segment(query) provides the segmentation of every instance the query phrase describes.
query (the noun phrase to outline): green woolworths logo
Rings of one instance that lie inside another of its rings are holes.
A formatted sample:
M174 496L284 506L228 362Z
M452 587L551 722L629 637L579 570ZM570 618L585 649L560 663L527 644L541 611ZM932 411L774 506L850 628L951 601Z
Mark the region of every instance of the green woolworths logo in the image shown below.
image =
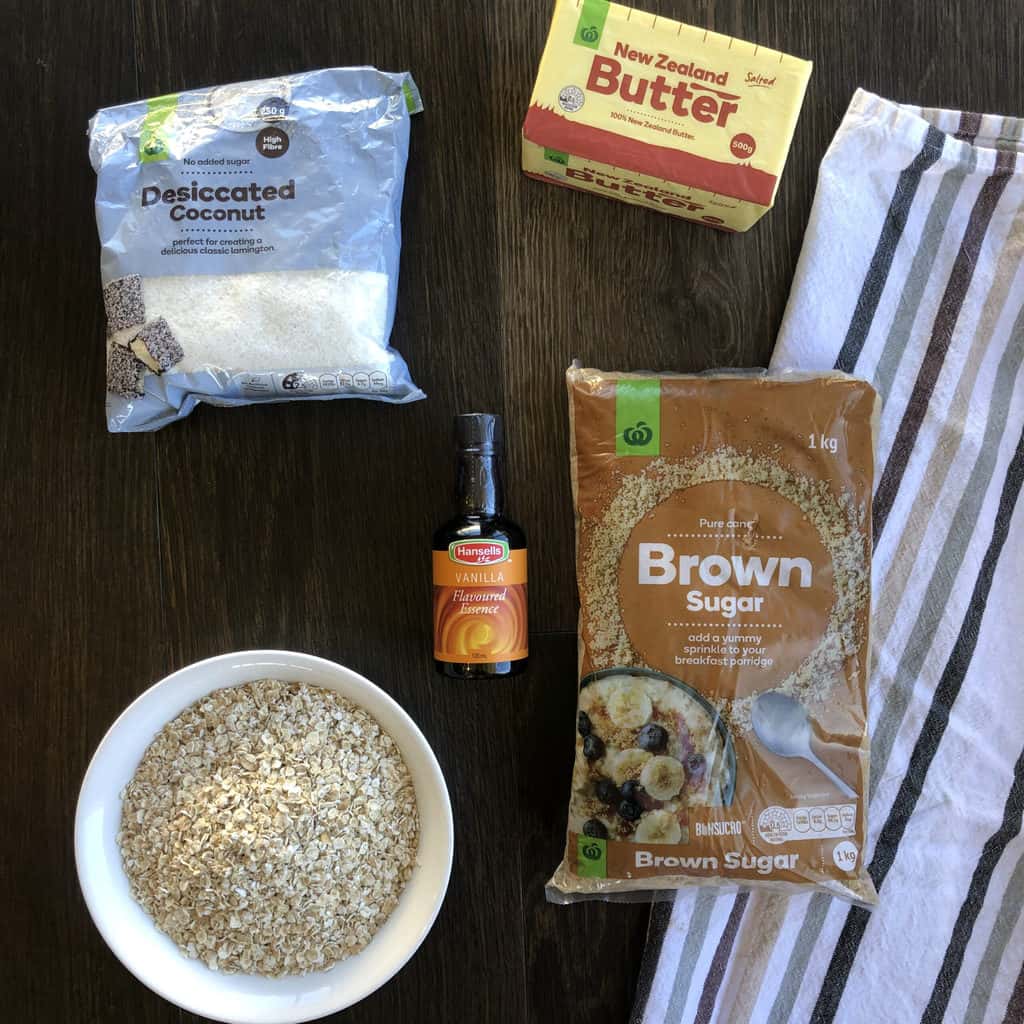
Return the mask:
M177 93L147 100L147 111L144 117L139 138L139 157L141 163L158 162L169 158L168 140L171 130L178 99Z
M583 0L582 7L572 42L578 45L593 49L598 48L609 10L608 0Z
M623 431L623 439L625 444L631 447L643 447L648 445L651 441L653 437L653 430L641 419L634 427L626 427Z
M607 840L590 837L580 834L577 838L577 865L576 872L579 877L602 878L607 876Z
M621 378L616 382L615 405L615 447L617 456L639 456L654 457L661 453L660 381L656 378L635 376Z

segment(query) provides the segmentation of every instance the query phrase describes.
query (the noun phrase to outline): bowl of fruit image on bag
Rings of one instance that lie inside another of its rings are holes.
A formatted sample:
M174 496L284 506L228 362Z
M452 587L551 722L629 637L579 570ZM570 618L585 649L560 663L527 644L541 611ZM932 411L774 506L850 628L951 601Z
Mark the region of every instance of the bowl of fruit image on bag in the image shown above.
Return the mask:
M570 830L593 837L649 843L681 844L689 841L689 808L703 806L730 806L735 791L737 767L735 749L728 728L713 705L693 687L669 675L649 669L615 667L591 673L581 681L578 705L578 732L569 819Z

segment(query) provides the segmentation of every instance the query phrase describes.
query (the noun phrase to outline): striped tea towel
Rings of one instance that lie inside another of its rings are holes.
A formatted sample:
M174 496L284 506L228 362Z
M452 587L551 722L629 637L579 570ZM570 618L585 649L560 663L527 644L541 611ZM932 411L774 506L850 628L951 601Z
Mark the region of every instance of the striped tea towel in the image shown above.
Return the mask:
M784 1022L1019 1024L1024 1020L1024 836L1024 502L1019 499L1024 470L1024 157L1019 155L1024 121L900 106L861 91L857 93L822 165L814 205L773 365L849 371L873 380L883 398L874 508L871 806L867 854L881 902L873 914L820 895L788 899L770 894L681 893L675 903L655 907L633 1020L642 1024Z

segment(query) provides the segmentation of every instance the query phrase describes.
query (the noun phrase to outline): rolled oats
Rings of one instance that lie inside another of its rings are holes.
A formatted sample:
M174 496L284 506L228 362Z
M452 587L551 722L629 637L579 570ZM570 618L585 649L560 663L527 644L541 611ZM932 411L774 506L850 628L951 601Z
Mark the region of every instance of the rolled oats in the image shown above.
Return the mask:
M330 689L265 679L215 691L189 707L158 733L122 794L122 818L118 841L134 897L181 950L214 970L275 976L323 970L363 949L395 908L416 864L419 824L414 784L396 743L369 713Z

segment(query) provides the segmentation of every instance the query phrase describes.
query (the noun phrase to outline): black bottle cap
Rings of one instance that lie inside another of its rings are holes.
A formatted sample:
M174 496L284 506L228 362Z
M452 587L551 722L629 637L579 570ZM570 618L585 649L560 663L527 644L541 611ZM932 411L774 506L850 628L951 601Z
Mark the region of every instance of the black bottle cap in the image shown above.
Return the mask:
M477 413L460 414L455 417L455 441L458 449L466 452L490 455L501 453L503 447L503 433L501 417L495 414Z

